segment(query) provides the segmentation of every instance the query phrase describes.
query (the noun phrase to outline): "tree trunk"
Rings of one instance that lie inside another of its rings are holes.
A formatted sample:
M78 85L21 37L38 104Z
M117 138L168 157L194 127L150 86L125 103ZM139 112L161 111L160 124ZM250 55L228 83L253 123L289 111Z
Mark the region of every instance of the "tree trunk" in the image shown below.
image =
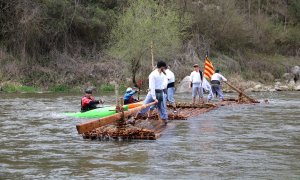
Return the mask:
M261 0L258 0L258 15L260 15L261 9Z
M248 17L250 21L251 15L251 0L248 0Z
M22 43L21 56L21 61L24 63L26 60L26 40L24 39Z
M135 87L136 85L136 75L140 67L139 65L139 61L141 60L137 59L133 59L131 62L131 66L132 78L132 82Z
M285 14L284 19L284 32L286 32L287 20L287 16Z
M136 84L136 71L132 70L132 82L135 86Z

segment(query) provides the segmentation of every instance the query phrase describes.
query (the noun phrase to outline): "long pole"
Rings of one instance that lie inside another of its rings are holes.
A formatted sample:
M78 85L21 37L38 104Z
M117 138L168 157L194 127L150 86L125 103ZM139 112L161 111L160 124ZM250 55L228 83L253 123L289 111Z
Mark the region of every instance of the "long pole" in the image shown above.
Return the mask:
M135 114L141 110L156 104L156 102L151 102L153 103L145 104L144 105L131 109L130 109L127 111L122 112L96 120L91 121L84 123L76 125L76 127L79 135L93 130L99 127L110 124L115 123L116 123L116 121L121 119L123 116L123 118Z
M120 105L119 104L119 86L117 82L115 84L115 92L116 102L116 106Z
M228 85L230 87L236 91L240 94L247 98L248 99L253 103L258 103L260 102L250 97L245 94L240 90L229 83L225 81L223 82Z

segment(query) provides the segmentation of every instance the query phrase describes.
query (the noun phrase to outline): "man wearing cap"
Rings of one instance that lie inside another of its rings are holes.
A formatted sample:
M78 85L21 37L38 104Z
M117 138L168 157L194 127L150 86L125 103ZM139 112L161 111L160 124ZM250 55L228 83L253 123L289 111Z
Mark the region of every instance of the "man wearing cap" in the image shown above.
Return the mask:
M95 106L100 103L104 104L102 100L95 100L95 99L92 95L92 90L91 88L87 88L85 91L85 96L82 97L81 102L81 112L85 112L90 110L98 108Z
M166 63L163 61L158 61L157 65L155 70L150 73L149 78L149 91L144 101L144 104L147 104L153 102L157 102L157 105L160 116L160 121L166 125L167 123L168 116L166 107L164 105L164 92L163 92L165 81L165 76L164 72L166 68ZM144 114L149 111L150 108L147 108L139 112L139 114Z
M220 99L224 100L224 97L222 91L221 82L224 81L226 82L227 80L225 77L220 74L220 70L218 68L212 76L211 79L212 92L218 96L220 97ZM208 97L208 100L211 100L212 98L213 97Z
M135 94L138 92L134 90L130 87L129 86L126 90L126 93L124 95L124 105L132 103L138 102L138 100L134 98L134 94Z
M192 88L192 104L195 104L196 97L198 94L199 98L199 103L204 103L203 94L203 89L202 85L203 79L203 75L198 64L194 64L194 71L191 73L190 78L190 88Z

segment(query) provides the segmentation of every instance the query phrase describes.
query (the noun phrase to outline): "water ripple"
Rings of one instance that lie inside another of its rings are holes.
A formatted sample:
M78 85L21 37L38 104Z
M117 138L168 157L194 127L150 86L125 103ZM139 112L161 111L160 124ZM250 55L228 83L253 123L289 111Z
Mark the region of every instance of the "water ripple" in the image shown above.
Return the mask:
M126 142L98 141L83 140L76 132L75 124L86 121L85 119L71 119L65 116L64 112L74 112L79 110L80 95L54 94L18 94L11 97L0 93L0 155L0 179L89 179L100 178L114 179L118 178L127 179L300 179L300 108L299 92L279 93L263 93L251 94L260 99L269 99L270 104L231 106L223 107L187 121L181 121L171 122L161 138L156 141L130 141ZM106 102L113 104L114 99L110 96L105 96ZM187 94L179 94L177 99L186 100Z

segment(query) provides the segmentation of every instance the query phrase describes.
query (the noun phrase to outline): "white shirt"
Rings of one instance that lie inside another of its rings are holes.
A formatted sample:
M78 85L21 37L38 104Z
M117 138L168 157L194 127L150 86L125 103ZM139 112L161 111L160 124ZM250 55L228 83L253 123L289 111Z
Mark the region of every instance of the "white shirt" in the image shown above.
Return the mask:
M227 79L225 77L218 73L216 73L212 75L211 80L212 82L212 80L216 80L221 82L222 81L227 81Z
M171 70L167 69L166 68L165 72L168 79L168 83L172 83L175 82L175 76L173 72Z
M193 83L201 83L202 82L201 77L199 72L193 71L190 76L190 81Z
M205 79L207 78L203 78L203 82L202 86L205 90L210 91L212 91L210 83Z
M164 89L167 89L168 82L168 78L166 74L162 74L164 75L164 80L163 85Z
M158 69L156 69L150 73L149 78L149 85L150 93L153 99L155 100L156 98L155 90L157 89L161 90L164 89L164 85L165 83L166 77L162 72L160 73L159 74Z
M214 97L210 83L205 79L207 78L203 78L203 82L202 87L207 91L209 91L209 95L210 94L212 98Z

